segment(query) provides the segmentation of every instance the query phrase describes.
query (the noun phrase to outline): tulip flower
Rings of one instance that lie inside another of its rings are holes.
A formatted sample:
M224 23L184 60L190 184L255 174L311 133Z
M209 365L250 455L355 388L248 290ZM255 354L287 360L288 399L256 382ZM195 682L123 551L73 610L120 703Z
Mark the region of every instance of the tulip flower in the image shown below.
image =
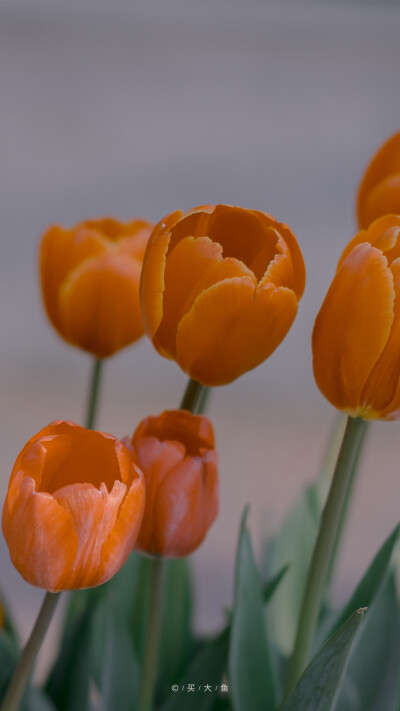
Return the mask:
M144 334L140 308L139 291L140 277L144 252L152 227L148 222L138 220L124 224L110 218L83 222L70 229L59 226L51 226L42 238L40 249L40 264L43 299L49 319L58 332L66 341L87 351L98 358L105 358L140 338Z
M141 302L145 329L155 347L162 355L176 360L182 369L201 384L210 386L226 384L263 362L278 346L288 331L296 315L298 302L302 295L305 283L305 270L302 255L295 238L289 228L265 213L223 205L199 207L185 214L179 211L168 216L154 228L146 250L141 281Z
M159 556L180 557L188 555L199 546L218 513L218 485L217 462L212 425L206 417L192 414L185 410L165 411L159 417L148 417L141 422L133 435L130 446L133 459L143 472L146 484L146 502L143 520L136 546L141 551Z
M145 489L142 473L132 461L129 451L122 442L107 434L87 430L70 422L56 421L44 428L27 443L17 458L11 476L3 511L2 527L13 564L27 582L52 592L96 586L108 580L120 569L135 544L144 511Z
M400 419L400 216L385 216L372 223L369 228L358 233L343 252L334 278L315 322L313 337L313 353L314 373L317 384L324 396L336 407L354 417L389 420Z
M357 208L358 220L360 228L367 228L372 221L387 214L400 214L400 131L393 136L380 148L371 161L363 177L358 193Z

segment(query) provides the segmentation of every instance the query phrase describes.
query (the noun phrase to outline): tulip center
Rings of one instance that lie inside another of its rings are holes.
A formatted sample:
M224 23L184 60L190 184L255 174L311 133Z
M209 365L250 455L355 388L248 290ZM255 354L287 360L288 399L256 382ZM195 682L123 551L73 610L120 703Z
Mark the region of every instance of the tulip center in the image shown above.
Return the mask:
M103 481L110 492L116 480L121 480L121 475L115 445L115 440L100 433L84 430L80 428L70 428L65 434L61 432L63 426L59 426L57 435L43 438L40 443L47 449L38 490L53 494L62 487L73 484L90 483L98 489Z

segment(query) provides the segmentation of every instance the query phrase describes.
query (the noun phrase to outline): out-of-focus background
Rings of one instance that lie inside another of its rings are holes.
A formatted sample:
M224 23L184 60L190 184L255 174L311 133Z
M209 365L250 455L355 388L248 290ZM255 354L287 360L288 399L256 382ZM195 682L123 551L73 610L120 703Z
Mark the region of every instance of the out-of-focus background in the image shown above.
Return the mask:
M213 391L210 408L219 447L221 486L221 513L202 548L194 555L198 628L208 632L220 624L222 607L231 601L235 547L243 505L251 503L250 521L258 550L263 534L277 526L305 483L315 479L335 412L319 393L313 381L310 344L313 322L343 247L355 232L354 196L360 176L371 155L388 136L400 128L399 36L400 6L367 5L168 2L13 2L0 3L0 202L1 348L0 371L0 493L3 500L14 459L26 440L48 422L59 418L83 421L90 357L64 344L47 323L42 307L37 276L37 245L40 234L52 221L70 225L89 216L113 215L126 220L138 215L157 221L171 210L221 202L264 210L290 225L302 248L308 271L307 286L297 319L287 338L268 361L230 386ZM399 423L372 426L336 582L336 599L344 600L381 542L400 518ZM177 406L186 382L176 365L161 358L146 339L106 363L99 427L116 435L130 434L143 416ZM11 601L23 636L28 633L43 593L28 586L12 568L4 540L0 542L1 587Z

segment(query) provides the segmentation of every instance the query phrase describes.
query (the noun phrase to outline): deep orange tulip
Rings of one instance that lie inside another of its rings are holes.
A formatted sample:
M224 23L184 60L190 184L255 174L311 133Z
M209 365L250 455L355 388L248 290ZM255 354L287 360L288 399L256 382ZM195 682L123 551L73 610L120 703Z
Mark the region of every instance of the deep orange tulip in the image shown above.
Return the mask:
M372 221L387 214L400 214L400 131L387 141L376 153L368 166L361 183L358 194L357 207L358 220L360 228L367 228Z
M130 453L123 443L110 435L85 429L70 422L57 421L49 425L28 441L16 460L11 476L3 511L2 527L13 564L27 582L52 592L96 586L108 580L120 569L134 546L143 516L145 496L145 487L142 473L132 461Z
M313 352L314 374L318 386L327 399L337 408L351 415L369 419L395 420L400 418L400 216L385 216L372 223L369 228L358 233L343 252L334 278L315 322L313 337Z
M139 295L140 277L144 252L152 227L150 223L139 220L124 224L110 218L86 221L70 229L57 226L50 227L42 238L40 249L40 266L43 297L48 316L54 327L66 341L87 351L98 358L105 358L140 338L144 333L141 315Z
M217 462L212 425L204 416L193 415L186 411L165 411L158 417L149 417L142 421L133 435L130 446L133 459L144 473L146 485L146 503L144 516L136 547L145 553L173 557L187 556L199 546L218 513L218 485Z
M305 270L302 255L294 236L287 226L279 223L265 213L223 205L198 207L185 214L179 211L168 216L155 227L149 241L144 260L141 284L141 302L145 329L157 350L163 355L176 360L183 370L200 383L211 386L229 383L267 358L281 342L294 320L305 283Z

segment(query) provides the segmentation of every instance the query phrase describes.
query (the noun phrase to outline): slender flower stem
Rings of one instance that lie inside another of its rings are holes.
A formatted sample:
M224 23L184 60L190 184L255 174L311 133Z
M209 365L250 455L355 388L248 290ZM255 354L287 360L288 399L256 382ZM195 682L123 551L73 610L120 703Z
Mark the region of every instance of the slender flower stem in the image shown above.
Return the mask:
M205 392L207 389L207 387L202 385L193 379L189 379L185 392L180 405L180 409L189 410L191 413L195 413L197 411L197 407L202 401L205 396Z
M47 592L45 596L38 616L30 636L23 650L20 658L1 706L1 711L17 711L25 690L27 684L37 655L47 631L61 593L55 593Z
M163 563L163 558L157 557L152 560L151 581L148 624L143 668L141 692L139 706L139 711L151 711L153 702L154 690L154 685L156 677L158 657L158 648L162 591Z
M86 424L86 429L93 429L95 425L99 394L103 361L100 359L94 359L90 384L87 409Z
M290 662L285 691L285 700L291 694L308 661L308 657L314 636L316 626L338 528L353 466L354 460L366 427L366 422L361 419L348 417L347 423L327 500L322 515L318 534L308 572L303 598L294 648Z

